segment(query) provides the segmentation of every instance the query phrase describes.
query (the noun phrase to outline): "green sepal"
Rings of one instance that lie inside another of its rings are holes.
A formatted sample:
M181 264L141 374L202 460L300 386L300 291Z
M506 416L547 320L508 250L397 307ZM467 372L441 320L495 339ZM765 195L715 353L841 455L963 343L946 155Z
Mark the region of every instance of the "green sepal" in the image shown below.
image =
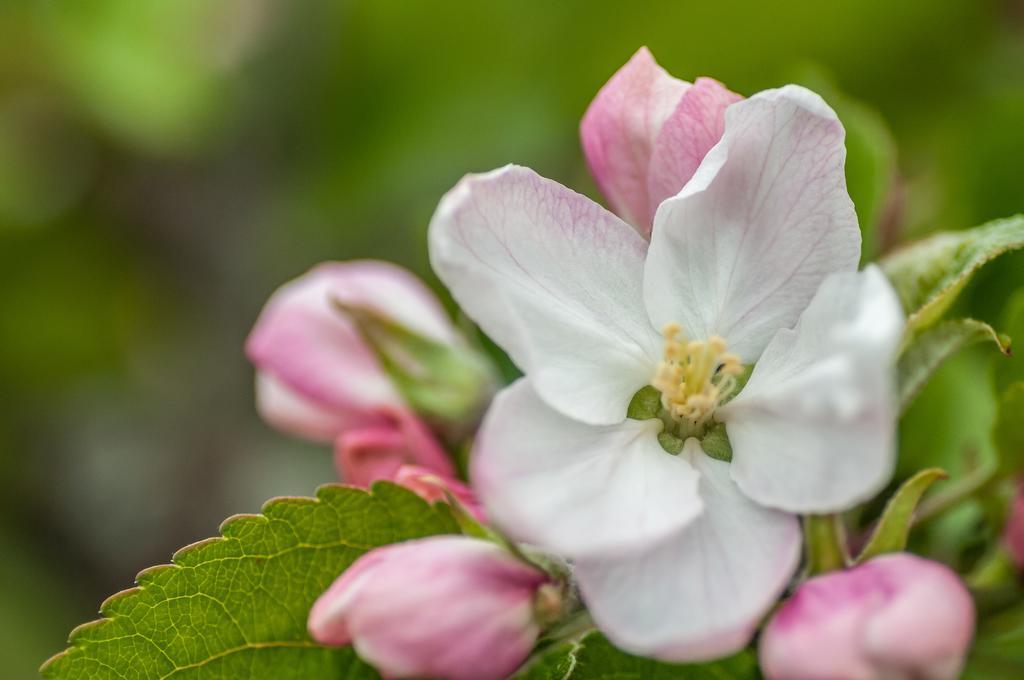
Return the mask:
M991 341L1004 356L1011 356L1010 338L997 333L989 324L971 318L962 318L943 321L927 329L910 342L899 359L897 368L900 411L904 411L910 404L924 386L933 373L940 367L945 360L964 347L980 342Z
M661 399L661 393L655 388L649 385L637 391L632 398L627 408L627 417L636 420L644 420L658 418L662 408Z
M903 483L889 500L881 517L878 521L867 544L855 560L859 564L884 553L901 551L905 548L916 510L922 496L933 483L939 480L948 478L948 474L940 468L930 468L919 472Z
M712 458L727 462L731 462L733 454L730 441L724 423L714 423L701 441L701 446L705 454Z
M336 305L355 325L366 342L371 347L401 395L416 412L432 423L460 431L475 424L495 389L496 371L484 355L467 346L441 342L422 335L371 308L344 304L335 300Z
M682 450L684 446L684 440L671 432L665 431L661 431L657 437L659 443L666 452L673 455L678 455Z
M720 405L723 405L728 403L742 392L750 378L756 365L754 364L746 364L742 366L740 374L735 377L735 385L731 393L722 401Z

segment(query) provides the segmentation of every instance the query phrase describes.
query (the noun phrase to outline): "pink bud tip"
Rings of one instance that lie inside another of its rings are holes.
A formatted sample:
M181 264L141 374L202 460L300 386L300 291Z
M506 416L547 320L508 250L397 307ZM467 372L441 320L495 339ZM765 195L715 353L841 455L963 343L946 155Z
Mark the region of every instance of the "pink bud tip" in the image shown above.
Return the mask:
M646 48L641 48L600 90L581 121L581 141L591 172L613 211L636 228L643 236L649 236L655 212L661 201L678 193L693 175L706 154L723 135L725 108L742 98L714 80L702 78L691 84L673 77L660 67Z

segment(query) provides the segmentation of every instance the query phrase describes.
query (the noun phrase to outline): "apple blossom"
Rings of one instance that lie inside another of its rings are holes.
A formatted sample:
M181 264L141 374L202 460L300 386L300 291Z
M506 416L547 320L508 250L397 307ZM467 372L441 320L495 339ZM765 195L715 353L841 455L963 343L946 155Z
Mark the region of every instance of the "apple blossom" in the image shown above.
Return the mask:
M318 441L333 441L339 475L349 483L365 487L378 480L409 481L416 477L398 473L406 464L415 464L419 470L429 470L448 487L467 498L470 490L456 480L454 466L426 424L407 403L352 316L361 309L438 346L455 348L456 352L469 352L438 302L426 287L407 271L386 262L355 261L323 264L279 289L266 305L248 339L245 349L257 368L257 405L264 418L283 430ZM424 490L430 487L418 483L415 488Z
M498 680L506 677L527 658L538 636L543 619L549 616L558 591L545 573L517 559L494 543L462 536L440 536L390 545L372 550L355 561L314 604L309 616L309 629L313 638L324 645L353 645L359 655L375 666L387 678L431 677L446 680Z
M958 677L974 630L974 606L970 594L956 574L942 564L904 553L884 555L845 571L827 573L803 583L789 600L783 604L765 628L759 643L760 660L765 677L774 680L951 680Z
M492 520L513 537L574 560L581 593L595 621L616 644L635 653L676 660L716 657L743 646L791 576L799 560L800 532L795 514L842 511L876 493L891 476L894 443L893 364L904 316L890 284L876 267L857 274L861 237L844 178L844 130L832 110L814 92L789 86L756 94L727 108L722 135L678 194L660 203L649 240L594 202L524 168L512 166L463 179L441 202L429 228L432 265L463 308L526 374L495 398L476 442L470 475ZM709 444L725 425L732 456ZM650 413L629 417L632 404L645 404ZM741 390L743 366L754 370Z

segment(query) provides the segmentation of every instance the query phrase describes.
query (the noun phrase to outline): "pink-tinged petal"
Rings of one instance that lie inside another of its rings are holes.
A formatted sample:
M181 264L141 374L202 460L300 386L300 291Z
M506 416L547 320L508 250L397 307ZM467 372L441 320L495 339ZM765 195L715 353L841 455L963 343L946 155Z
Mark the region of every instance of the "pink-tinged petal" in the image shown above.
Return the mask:
M766 627L759 644L761 667L769 680L871 680L882 677L897 680L951 680L958 677L974 631L974 604L967 590L955 573L941 564L903 553L882 556L850 570L829 573L805 582L779 610Z
M549 579L544 573L523 563L492 543L458 535L423 539L377 548L358 559L317 601L310 612L309 627L312 637L323 644L340 645L352 643L358 653L388 678L430 677L446 680L499 680L509 675L526 659L539 633L533 612L534 594Z
M890 479L895 461L895 428L898 413L895 400L895 357L904 326L904 315L895 291L878 268L873 266L860 273L835 274L825 281L793 330L780 330L764 352L742 392L718 411L717 417L725 422L733 451L731 475L746 495L764 505L798 513L840 512L875 495Z
M663 125L653 148L648 175L649 214L652 220L661 202L677 194L692 177L708 152L716 145L723 135L725 127L725 110L732 104L742 100L742 96L730 91L720 83L710 78L698 78L683 95L678 104Z
M371 426L375 423L383 423L387 420L383 415L363 410L334 410L326 409L292 390L272 375L258 370L256 377L256 409L266 422L283 431L316 441L330 441L340 432L353 428Z
M288 423L296 419L290 411L277 415L272 410L274 406L294 407L297 399L321 413L334 413L342 427L380 424L379 410L403 408L402 401L371 350L365 344L352 324L336 306L336 301L370 307L413 330L442 342L456 342L455 333L439 304L421 282L401 268L384 262L356 261L323 264L279 289L268 301L246 343L246 353L262 374L272 377L271 389L282 387L295 399L285 401L263 398L262 412L272 422ZM315 429L318 438L331 439L342 431L326 432L321 428L305 428L300 421L295 433L308 435ZM317 422L323 426L327 421L321 418Z
M471 463L471 482L484 502L490 520L515 538L567 557L628 553L666 538L691 522L702 509L697 490L697 474L687 460L666 453L656 439L662 425L658 420L628 420L616 426L591 426L566 418L541 401L526 378L503 390L494 400L477 438Z
M719 143L706 155L697 172L678 195L663 202L657 211L645 273L644 293L651 320L657 328L676 321L692 339L723 336L746 364L756 361L773 335L780 329L792 327L825 277L830 273L856 270L860 252L860 234L854 207L846 189L844 131L833 110L817 95L796 85L759 93L727 108L725 131Z
M345 482L352 485L367 488L375 481L393 480L399 469L410 459L405 435L398 429L392 426L379 427L351 430L339 436L335 448L335 462L340 478Z
M1024 482L1018 481L1017 490L1011 505L1004 533L1003 542L1008 552L1019 569L1024 570Z
M648 192L648 169L655 145L663 126L690 85L671 76L657 64L650 52L644 46L601 89L583 117L581 124L581 141L591 172L612 209L645 236L649 235L652 214Z
M613 559L600 558L576 561L576 574L583 598L598 627L618 646L634 653L674 661L697 661L724 656L747 645L759 623L789 582L800 560L801 535L796 517L761 507L746 499L729 477L729 464L704 455L695 439L689 439L679 457L689 458L700 473L700 494L705 511L688 526L651 549Z
M407 329L437 342L458 346L462 341L440 303L427 286L410 272L389 262L363 260L320 265L331 270L334 281L330 294L332 299L344 304L373 310L383 318L391 319Z
M445 477L432 470L414 465L403 465L394 474L393 481L413 491L425 500L432 503L449 501L449 495L454 498L463 509L479 522L486 523L486 517L483 507L473 491L466 485L454 477Z
M346 431L338 437L335 443L335 464L341 479L350 484L366 488L376 481L385 480L394 481L402 465L413 464L448 478L455 479L455 470L451 461L423 423L406 410L390 414L389 421L382 425Z
M650 378L660 354L660 342L643 309L641 282L646 242L624 222L586 198L521 167L511 166L485 174L468 176L444 197L431 222L429 239L432 265L460 305L532 380L539 395L554 408L571 417L591 424L609 424L623 421L631 398Z

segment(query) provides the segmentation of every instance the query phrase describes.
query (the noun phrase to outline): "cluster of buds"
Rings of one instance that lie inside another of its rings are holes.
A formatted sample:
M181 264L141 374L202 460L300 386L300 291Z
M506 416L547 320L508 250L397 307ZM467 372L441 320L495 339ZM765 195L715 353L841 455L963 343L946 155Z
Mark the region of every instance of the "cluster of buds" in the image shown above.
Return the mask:
M333 444L339 476L346 483L366 488L379 479L402 484L433 501L449 493L479 517L479 505L457 475L457 469L446 449L476 424L494 389L494 372L487 360L456 329L430 290L408 271L383 261L324 263L278 290L266 305L247 341L247 354L257 368L257 407L264 419L282 430L306 438Z

